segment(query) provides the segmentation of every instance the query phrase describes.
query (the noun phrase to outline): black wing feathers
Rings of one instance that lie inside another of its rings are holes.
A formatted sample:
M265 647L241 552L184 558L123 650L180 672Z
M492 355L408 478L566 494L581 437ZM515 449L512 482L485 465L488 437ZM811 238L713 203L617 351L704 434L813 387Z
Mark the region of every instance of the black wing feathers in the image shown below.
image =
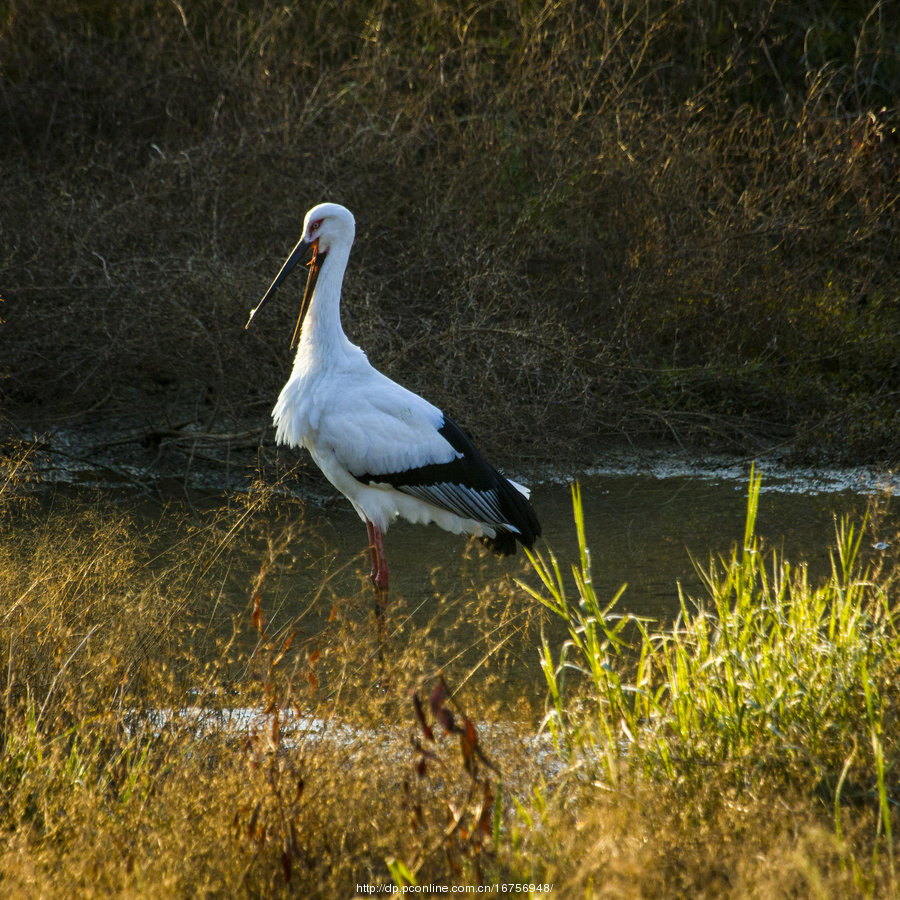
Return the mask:
M399 490L464 517L483 522L496 530L496 537L482 539L492 550L501 555L514 553L517 539L529 549L542 531L530 502L505 478L485 460L459 426L446 416L439 432L461 456L447 463L431 464L395 473L356 475L357 479L365 483L386 483Z

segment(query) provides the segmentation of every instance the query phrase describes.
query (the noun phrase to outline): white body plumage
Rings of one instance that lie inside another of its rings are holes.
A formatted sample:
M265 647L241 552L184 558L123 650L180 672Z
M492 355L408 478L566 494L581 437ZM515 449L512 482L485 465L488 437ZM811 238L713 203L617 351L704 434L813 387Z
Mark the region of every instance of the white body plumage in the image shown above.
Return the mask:
M504 478L484 460L461 430L434 405L385 376L370 364L365 353L345 336L340 319L341 287L355 233L354 217L344 207L325 203L313 208L306 216L302 238L259 305L265 301L310 245L315 252L298 327L302 329L291 376L282 389L273 413L277 442L307 449L330 483L349 499L380 545L381 535L399 515L413 523L435 523L447 531L485 537L499 553L513 552L516 539L530 547L541 530L530 504L528 489Z

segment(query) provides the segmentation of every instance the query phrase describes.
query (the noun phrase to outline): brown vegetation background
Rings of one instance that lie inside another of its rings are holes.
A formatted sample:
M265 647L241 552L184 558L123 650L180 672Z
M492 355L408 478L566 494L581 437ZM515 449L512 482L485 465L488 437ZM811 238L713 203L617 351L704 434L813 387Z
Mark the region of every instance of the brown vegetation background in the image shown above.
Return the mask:
M266 0L7 0L0 13L0 276L0 410L13 434L58 427L101 434L96 444L122 457L224 460L271 444L268 413L290 367L289 340L303 279L291 284L247 333L245 319L297 237L305 209L324 199L345 203L357 216L358 236L344 292L344 326L378 366L449 411L499 460L592 462L609 442L675 441L686 446L756 452L783 445L806 457L891 462L900 456L899 15L888 3L573 2L270 2Z

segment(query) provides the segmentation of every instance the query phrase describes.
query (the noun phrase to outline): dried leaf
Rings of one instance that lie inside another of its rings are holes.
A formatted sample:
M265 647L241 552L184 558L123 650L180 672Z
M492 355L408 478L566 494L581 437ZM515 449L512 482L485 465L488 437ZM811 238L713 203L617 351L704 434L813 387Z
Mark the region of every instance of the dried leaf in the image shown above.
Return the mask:
M251 622L254 628L261 634L263 634L266 622L261 606L261 596L258 592L254 594L253 602L254 606L251 618Z
M430 698L430 706L435 717L439 717L439 712L443 707L444 702L448 696L448 691L443 676L441 675L437 684L432 691Z
M489 782L485 780L481 811L477 823L478 829L486 836L490 835L492 831L493 819L493 796Z
M420 698L417 693L412 692L412 696L415 713L425 738L433 742L434 738L433 732L426 720Z
M448 734L456 730L455 719L452 712L448 709L442 707L437 714L439 720L443 726L446 734Z
M465 766L468 772L474 776L477 768L476 764L477 738L474 726L468 718L464 716L464 727L459 729L460 739L460 744Z
M291 631L284 641L278 653L272 661L272 666L277 665L284 656L290 647L295 635L295 631Z
M478 747L478 743L476 731L474 724L468 718L464 716L464 731L467 741L474 751Z

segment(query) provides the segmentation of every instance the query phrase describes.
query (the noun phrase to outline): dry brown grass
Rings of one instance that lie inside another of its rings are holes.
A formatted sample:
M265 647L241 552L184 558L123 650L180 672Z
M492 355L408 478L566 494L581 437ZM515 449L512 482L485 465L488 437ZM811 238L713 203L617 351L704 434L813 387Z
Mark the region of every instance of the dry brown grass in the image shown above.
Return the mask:
M773 6L643 2L612 4L321 4L304 9L269 3L79 2L9 4L2 20L2 235L4 408L21 425L93 422L131 440L115 452L154 463L159 449L180 464L199 448L215 459L256 446L286 370L293 304L285 300L251 333L241 332L246 315L293 241L305 208L326 197L349 204L361 227L346 290L345 322L376 363L453 412L492 454L509 460L592 459L604 440L664 439L747 448L792 440L801 451L855 459L894 459L897 453L898 187L896 27L884 4Z
M357 885L388 879L386 860L401 853L431 878L449 878L483 852L461 837L444 834L460 801L475 816L469 785L474 776L451 739L438 736L435 780L417 780L412 738L418 728L407 690L432 688L438 660L461 681L455 703L471 702L480 716L497 716L503 635L521 628L521 598L502 580L491 585L479 575L481 553L471 559L473 588L415 615L398 596L392 605L386 645L372 622L370 589L358 577L306 580L305 567L329 568L301 552L302 509L296 502L280 520L275 509L259 520L272 495L255 493L240 508L224 507L176 520L172 511L161 510L156 527L137 527L124 509L107 499L54 500L54 509L7 507L11 494L4 491L0 564L0 645L3 649L0 875L7 896L351 896ZM461 653L448 619L469 621L469 652ZM511 704L509 716L532 712Z

